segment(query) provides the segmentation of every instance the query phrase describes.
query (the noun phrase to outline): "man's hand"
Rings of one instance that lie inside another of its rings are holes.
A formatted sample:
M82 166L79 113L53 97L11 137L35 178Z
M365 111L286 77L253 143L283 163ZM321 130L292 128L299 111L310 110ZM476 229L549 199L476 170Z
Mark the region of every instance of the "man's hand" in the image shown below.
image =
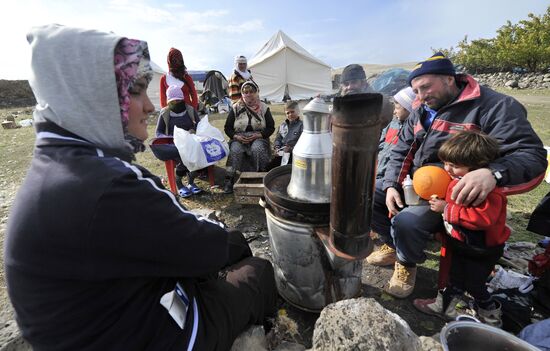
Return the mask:
M400 209L404 208L403 203L399 193L396 188L390 187L386 189L386 205L388 209L392 215L396 215L399 213L399 209Z
M485 200L488 195L496 186L496 181L490 169L486 168L482 168L470 172L463 176L461 180L455 185L451 197L451 199L460 205L467 206L476 206Z
M431 199L429 200L430 208L433 212L439 213L443 213L446 205L447 204L446 201L443 200L438 198L437 195L432 195Z
M238 134L239 135L234 135L234 137L233 139L243 144L248 144L250 142L247 137L246 137L242 135Z
M286 145L284 147L284 152L286 153L290 153L292 150L293 149L292 146Z

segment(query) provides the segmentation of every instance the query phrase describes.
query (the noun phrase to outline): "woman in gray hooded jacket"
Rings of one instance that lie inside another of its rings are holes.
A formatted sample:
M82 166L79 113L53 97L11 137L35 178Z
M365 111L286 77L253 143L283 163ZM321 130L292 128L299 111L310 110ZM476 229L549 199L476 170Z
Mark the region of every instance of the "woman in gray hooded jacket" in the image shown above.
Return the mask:
M17 196L9 218L4 256L8 291L22 335L37 350L227 350L240 332L249 324L260 323L275 310L276 293L271 263L253 256L241 233L227 231L219 224L194 215L179 204L174 196L162 186L160 179L133 162L135 151L143 150L143 142L147 137L147 117L154 109L146 93L151 74L147 44L142 41L122 38L110 33L49 25L35 28L27 36L32 49L32 76L30 83L37 100L34 118L37 132L36 144L30 168Z

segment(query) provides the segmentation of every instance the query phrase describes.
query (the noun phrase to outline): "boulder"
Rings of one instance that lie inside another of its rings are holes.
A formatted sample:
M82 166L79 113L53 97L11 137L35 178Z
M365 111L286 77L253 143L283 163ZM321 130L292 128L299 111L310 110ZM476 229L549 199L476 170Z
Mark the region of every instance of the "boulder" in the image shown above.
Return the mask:
M23 339L16 323L14 320L8 320L0 329L0 351L32 351L32 347Z
M406 321L396 314L384 308L372 298L357 298L336 302L325 307L316 323L313 335L312 346L313 351L330 350L334 351L355 350L406 351L422 350L421 342L417 335L411 330Z
M265 332L263 326L259 325L253 325L240 334L234 342L230 350L231 351L242 351L251 350L264 351L268 351L267 341L265 336Z
M518 86L518 81L513 79L506 81L505 86L511 88L517 88Z

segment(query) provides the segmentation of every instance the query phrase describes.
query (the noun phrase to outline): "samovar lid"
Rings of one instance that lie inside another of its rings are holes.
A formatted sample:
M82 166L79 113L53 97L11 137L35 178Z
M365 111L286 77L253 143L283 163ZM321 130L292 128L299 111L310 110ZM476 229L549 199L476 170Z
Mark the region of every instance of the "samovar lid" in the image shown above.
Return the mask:
M326 102L321 98L316 98L312 99L303 109L304 112L315 112L319 113L330 114L330 104Z

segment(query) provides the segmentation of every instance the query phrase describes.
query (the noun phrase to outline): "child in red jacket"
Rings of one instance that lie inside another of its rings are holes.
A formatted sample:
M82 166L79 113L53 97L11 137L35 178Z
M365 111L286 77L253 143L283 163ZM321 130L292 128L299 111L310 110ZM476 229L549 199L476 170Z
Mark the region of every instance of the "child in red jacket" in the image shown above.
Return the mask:
M478 317L482 322L498 327L502 325L500 304L492 299L486 288L486 281L503 252L504 244L510 235L510 230L506 225L506 197L499 188L494 188L484 201L476 206L464 206L451 200L452 189L466 173L479 168L488 168L491 162L499 157L499 146L496 140L481 132L463 131L454 135L443 144L438 152L439 158L443 161L445 170L454 178L449 185L445 200L435 197L430 200L431 211L442 213L449 244L452 251L450 275L448 285L433 299L416 299L413 303L416 308L425 313L439 316L445 319L453 319L457 316L465 291L473 297Z

